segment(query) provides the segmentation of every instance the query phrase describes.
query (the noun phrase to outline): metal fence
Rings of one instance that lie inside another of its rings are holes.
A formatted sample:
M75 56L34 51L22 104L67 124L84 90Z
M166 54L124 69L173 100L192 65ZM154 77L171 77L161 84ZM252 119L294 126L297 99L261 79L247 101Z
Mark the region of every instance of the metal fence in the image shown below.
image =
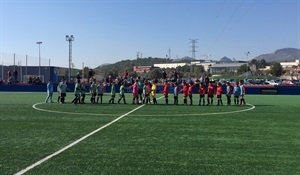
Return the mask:
M42 76L42 74L44 75L47 70L46 69L51 66L50 63L50 59L42 58L26 55L17 54L13 53L8 53L0 52L0 66L1 64L0 71L0 76L1 80L10 81L14 82L17 81L21 82L25 82L29 81L27 79L28 75L27 68L31 66L34 66L39 67L32 73L31 71L31 76L37 77L41 78L44 83L44 76ZM17 79L14 78L13 75L16 70L17 74ZM9 74L11 74L11 77L9 77Z

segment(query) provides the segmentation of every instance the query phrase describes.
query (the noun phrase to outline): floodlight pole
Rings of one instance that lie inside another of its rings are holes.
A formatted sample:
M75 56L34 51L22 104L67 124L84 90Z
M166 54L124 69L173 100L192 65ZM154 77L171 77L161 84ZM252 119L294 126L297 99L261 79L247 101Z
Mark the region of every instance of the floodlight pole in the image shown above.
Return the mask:
M248 72L249 62L248 55L251 53L249 51L245 53L247 56L247 61L246 74L246 78L248 82Z
M72 41L74 41L74 36L72 35L68 36L70 35L66 35L66 41L69 41L69 72L68 79L70 83L71 79L71 71L72 57Z
M40 49L40 45L43 43L41 42L37 42L35 43L39 45L39 78L42 78L40 77L41 73L41 62Z

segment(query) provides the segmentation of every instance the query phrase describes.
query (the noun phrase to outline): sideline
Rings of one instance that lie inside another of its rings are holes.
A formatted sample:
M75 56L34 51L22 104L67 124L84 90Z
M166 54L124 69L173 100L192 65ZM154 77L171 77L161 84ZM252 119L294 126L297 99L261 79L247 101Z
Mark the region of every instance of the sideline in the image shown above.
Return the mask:
M40 160L22 170L14 174L17 175L21 175L32 169L41 164L45 162L55 156L60 154L61 153L74 146L82 141L98 132L103 129L111 125L121 119L135 111L145 106L146 105L142 105L130 111L125 114L124 114L112 121L97 129L84 136L68 145L63 148Z

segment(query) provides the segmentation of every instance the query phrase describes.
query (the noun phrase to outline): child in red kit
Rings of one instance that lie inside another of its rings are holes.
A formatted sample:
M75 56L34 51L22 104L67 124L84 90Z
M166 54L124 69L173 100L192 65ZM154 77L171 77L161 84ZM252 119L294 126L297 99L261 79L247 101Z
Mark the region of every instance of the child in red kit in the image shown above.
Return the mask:
M207 98L207 105L213 105L214 90L214 85L213 87L212 82L209 82L207 89L207 95L208 93Z
M169 90L169 86L167 80L166 82L165 80L164 85L163 93L165 97L165 101L168 106L168 98Z
M206 92L205 87L203 82L201 82L200 85L198 92L200 94L199 105L200 107L201 104L201 100L202 102L202 104L205 105L205 94Z
M183 94L183 98L184 104L182 105L187 105L187 101L188 91L188 86L186 82L183 82L183 89L181 90Z
M193 82L190 82L189 85L188 90L188 94L190 101L190 105L193 105L192 95L193 93Z
M220 82L217 84L216 96L217 94L218 104L216 105L220 106L218 105L223 105L222 100L222 86Z

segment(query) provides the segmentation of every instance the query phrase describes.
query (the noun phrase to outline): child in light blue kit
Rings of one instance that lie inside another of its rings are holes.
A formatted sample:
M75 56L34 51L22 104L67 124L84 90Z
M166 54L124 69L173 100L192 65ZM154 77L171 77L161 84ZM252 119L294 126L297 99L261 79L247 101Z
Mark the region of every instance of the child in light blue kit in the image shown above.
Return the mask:
M237 83L235 84L233 92L234 96L234 103L235 105L239 105L239 99L241 92L239 84L239 82L235 82Z
M47 86L47 96L45 102L48 103L49 98L52 104L53 103L52 99L53 91L53 86L51 80L49 80Z
M174 105L178 105L178 93L179 95L178 85L176 81L174 84L174 93L173 91L174 97Z

